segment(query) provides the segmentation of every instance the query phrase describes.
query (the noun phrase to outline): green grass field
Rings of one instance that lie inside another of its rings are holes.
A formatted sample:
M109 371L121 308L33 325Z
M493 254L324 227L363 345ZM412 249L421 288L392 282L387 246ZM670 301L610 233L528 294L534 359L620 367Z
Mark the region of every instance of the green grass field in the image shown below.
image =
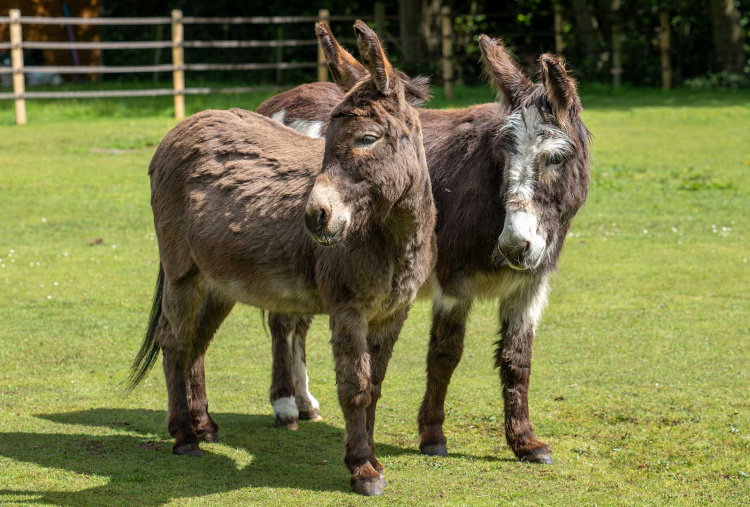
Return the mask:
M383 498L364 499L351 493L342 459L343 423L337 403L326 318L317 318L307 343L311 390L321 402L324 422L301 424L297 433L275 428L268 399L271 349L257 309L237 308L218 333L206 359L211 410L222 429L223 444L205 445L202 459L173 456L165 424L166 394L159 366L129 398L122 395L122 384L145 329L158 263L146 169L154 148L172 125L169 100L29 102L29 126L14 127L11 102L0 104L0 503L82 505L256 505L431 505L737 505L750 502L750 92L626 91L617 94L584 88L585 121L594 135L594 165L589 201L574 223L535 344L530 403L536 434L553 446L555 466L517 463L503 440L501 386L491 358L497 327L493 302L477 303L470 320L465 353L449 390L446 426L450 458L430 458L419 455L416 416L424 387L429 303L417 303L395 350L380 402L376 438L389 483ZM190 113L205 107L255 107L264 96L238 96L209 99L187 98ZM460 88L453 102L435 99L433 107L460 106L492 98L490 90Z

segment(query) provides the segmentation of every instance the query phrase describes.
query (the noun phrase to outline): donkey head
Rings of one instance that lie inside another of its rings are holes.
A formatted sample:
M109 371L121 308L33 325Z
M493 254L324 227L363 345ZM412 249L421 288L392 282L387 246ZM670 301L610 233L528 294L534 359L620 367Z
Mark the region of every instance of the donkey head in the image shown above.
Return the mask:
M541 83L532 83L510 58L501 42L482 35L479 40L486 71L502 96L501 105L507 115L498 130L492 151L504 165L504 183L505 219L502 232L498 239L496 252L512 268L519 270L533 270L545 267L554 267L571 219L585 202L589 183L589 133L580 117L582 108L574 80L568 76L561 58L548 54L540 56Z
M316 178L306 209L306 224L313 237L323 245L332 245L341 241L351 232L362 228L373 220L385 220L394 205L399 202L413 185L427 181L428 175L422 143L421 127L417 111L411 105L405 92L404 78L390 64L375 33L363 21L356 21L354 28L365 69L359 81L355 83L332 112L327 134L322 171Z

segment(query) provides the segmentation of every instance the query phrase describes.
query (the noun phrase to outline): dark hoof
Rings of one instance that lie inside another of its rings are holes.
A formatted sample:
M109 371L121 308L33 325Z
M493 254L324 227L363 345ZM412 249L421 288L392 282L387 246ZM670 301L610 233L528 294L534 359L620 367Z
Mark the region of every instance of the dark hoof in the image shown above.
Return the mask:
M430 456L435 456L446 457L448 456L446 444L427 444L420 446L421 453Z
M353 492L366 496L381 496L383 493L383 484L384 480L380 476L376 477L372 477L364 479L352 479L351 484Z
M304 420L318 421L323 420L319 409L313 409L307 410L301 409L303 410L299 410L299 419Z
M551 465L555 463L551 455L551 451L548 449L539 449L519 457L519 461L525 462Z
M197 457L203 456L197 441L195 442L188 442L176 443L173 448L173 454L177 455L181 455Z
M288 429L292 431L295 431L299 428L297 419L283 419L276 417L275 420L275 426Z

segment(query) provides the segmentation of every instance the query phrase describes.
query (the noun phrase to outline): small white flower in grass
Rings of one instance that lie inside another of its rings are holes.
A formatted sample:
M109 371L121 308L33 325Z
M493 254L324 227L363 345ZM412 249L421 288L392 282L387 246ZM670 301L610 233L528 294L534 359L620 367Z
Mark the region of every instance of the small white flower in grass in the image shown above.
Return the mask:
M5 264L1 264L1 267L4 268L6 267Z
M69 255L68 252L64 252L63 255L66 257Z
M47 299L50 300L52 299L52 296L51 295L47 295Z
M58 282L55 281L54 284L54 286L58 286Z
M16 253L15 252L15 250L14 249L10 249L10 254Z
M44 284L40 284L40 288L44 288Z
M38 260L36 263L36 266L40 266L40 262Z
M33 262L32 262L30 262L30 266L32 266L33 268L34 264Z
M43 217L41 220L44 224L45 223L47 222L47 219Z
M677 228L673 226L671 229L673 233L677 233L678 231L678 229Z
M648 234L648 230L647 229L643 229L643 234Z
M15 262L15 259L11 259L11 262Z
M117 247L116 244L113 244L112 247L114 249L118 248Z

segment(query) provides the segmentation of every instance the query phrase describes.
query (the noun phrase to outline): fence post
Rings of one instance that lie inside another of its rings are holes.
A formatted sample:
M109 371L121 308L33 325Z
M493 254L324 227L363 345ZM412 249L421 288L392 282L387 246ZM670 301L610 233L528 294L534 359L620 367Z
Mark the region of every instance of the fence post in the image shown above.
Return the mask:
M660 24L661 28L660 33L661 60L662 82L662 88L669 91L672 87L672 74L670 54L670 43L671 31L669 11L666 5L662 5L660 9Z
M276 48L276 63L280 65L283 61L283 48L280 44L284 39L284 34L283 25L278 25L276 31L276 40L278 44ZM277 85L280 85L282 81L283 69L279 67L276 71L275 81Z
M611 70L613 81L613 87L617 89L621 86L622 75L623 71L622 66L622 41L621 28L620 5L620 0L612 0L611 6L612 16L612 27L611 31L612 43L612 66Z
M564 47L563 38L563 11L562 6L558 1L554 5L554 22L555 44L555 51L557 55L562 55Z
M318 44L318 82L324 82L328 81L328 68L326 58L322 49ZM318 16L319 22L329 23L330 19L330 15L328 9L319 9Z
M384 41L386 40L385 25L385 4L382 2L376 2L374 6L374 17L376 29L376 34L377 32L379 38Z
M25 100L23 96L25 92L25 86L23 69L24 65L23 59L22 40L22 30L20 21L21 13L19 9L13 9L9 10L10 24L11 54L13 76L13 90L15 97L15 113L16 125L26 125L26 115Z
M444 5L441 9L442 25L442 46L443 68L444 94L447 99L453 99L453 52L452 29L452 19L450 13L450 7Z
M173 72L173 80L175 119L180 120L184 119L185 115L185 110L184 91L185 87L184 70L184 53L183 42L184 38L183 21L183 14L181 10L173 10L171 15L172 17L172 62L174 67Z

